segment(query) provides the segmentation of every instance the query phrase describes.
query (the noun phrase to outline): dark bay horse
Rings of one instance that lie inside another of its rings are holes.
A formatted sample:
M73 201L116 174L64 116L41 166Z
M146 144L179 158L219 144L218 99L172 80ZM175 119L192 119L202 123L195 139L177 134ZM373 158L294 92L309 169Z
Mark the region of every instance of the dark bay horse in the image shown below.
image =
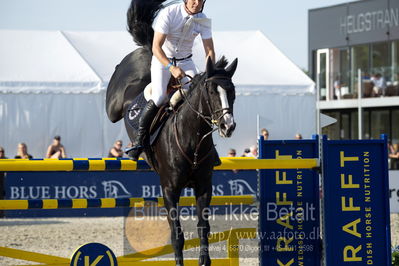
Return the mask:
M165 206L168 212L168 220L171 231L171 239L175 254L176 265L183 265L183 254L184 238L179 219L178 204L182 190L187 187L193 188L195 193L198 219L197 227L200 240L200 248L199 265L211 265L208 249L208 237L210 230L208 219L210 202L212 195L212 172L215 159L214 146L212 135L215 126L222 137L230 137L235 128L235 124L233 116L233 106L235 98L235 87L231 80L237 66L237 59L227 68L227 61L223 58L215 64L208 58L205 72L194 77L192 81L191 88L180 107L171 114L154 144L145 148L145 156L147 161L160 176L160 180ZM129 30L135 40L141 47L125 57L117 67L108 86L106 103L107 113L111 121L115 122L124 117L132 100L141 92L150 81L151 46L153 34L151 25L159 9L163 7L163 0L133 0L128 12ZM126 126L130 139L134 139L135 132L127 124Z

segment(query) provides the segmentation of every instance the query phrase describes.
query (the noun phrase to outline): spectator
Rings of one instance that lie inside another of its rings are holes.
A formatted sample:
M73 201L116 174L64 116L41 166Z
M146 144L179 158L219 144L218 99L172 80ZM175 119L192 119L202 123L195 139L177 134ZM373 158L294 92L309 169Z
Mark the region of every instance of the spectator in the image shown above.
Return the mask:
M111 158L119 158L123 157L123 152L122 148L123 144L122 140L118 140L114 143L113 147L109 150L108 157Z
M303 139L301 134L299 133L298 132L295 136L295 139L298 140L302 140Z
M391 160L391 169L394 170L398 170L399 168L399 144L397 143L395 144L393 144L391 149L390 152L389 157Z
M388 152L388 168L391 170L393 168L392 164L393 158L391 158L391 154L393 154L394 153L393 146L391 142L391 140L388 140L387 146Z
M250 147L250 152L249 157L259 158L258 157L258 149L256 145L254 145Z
M385 90L387 86L386 83L385 79L380 73L376 73L378 74L373 75L371 79L374 85L373 91L375 96L380 96L385 95Z
M267 129L266 128L262 128L261 131L261 135L263 136L264 140L268 140L269 136L269 133Z
M243 157L250 157L251 155L250 154L250 150L251 149L247 148L243 151L245 152L240 156Z
M58 159L62 158L66 158L66 154L64 146L61 143L61 137L57 135L53 139L53 143L48 147L46 155L46 158L54 158Z
M333 83L334 91L334 99L336 99L340 100L341 98L341 83L340 78L341 77L337 76L334 81Z
M229 148L228 157L236 157L236 150L232 148L230 150Z
M24 143L20 143L19 142L18 147L17 156L16 154L15 159L32 159L33 157L32 155L28 154L27 147L28 146Z
M7 159L6 155L5 157L5 152L4 148L0 146L0 159Z

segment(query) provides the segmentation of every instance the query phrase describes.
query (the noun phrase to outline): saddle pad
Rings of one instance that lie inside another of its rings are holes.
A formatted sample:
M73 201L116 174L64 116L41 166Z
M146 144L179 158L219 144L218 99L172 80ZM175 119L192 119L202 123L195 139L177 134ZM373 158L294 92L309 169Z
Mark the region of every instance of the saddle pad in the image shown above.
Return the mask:
M139 126L139 122L143 108L144 108L147 102L144 96L144 93L142 92L134 99L128 108L128 110L126 114L125 115L125 119L132 128L136 131L138 130Z
M139 122L143 108L144 108L147 102L144 96L144 92L142 92L132 101L125 116L125 119L133 130L137 133L139 126ZM169 116L165 111L166 105L161 107L159 112L155 117L150 130L151 134L150 135L150 146L154 143L158 136L166 121Z

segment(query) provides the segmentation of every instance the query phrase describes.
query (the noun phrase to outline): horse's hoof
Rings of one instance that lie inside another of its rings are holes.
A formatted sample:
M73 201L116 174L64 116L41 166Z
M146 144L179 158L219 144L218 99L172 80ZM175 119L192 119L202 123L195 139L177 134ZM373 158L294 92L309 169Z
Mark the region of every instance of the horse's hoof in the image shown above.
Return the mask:
M210 266L211 264L211 260L209 256L210 255L201 255L199 258L199 265L202 266Z
M184 266L184 260L181 258L182 259L178 258L174 260L176 260L176 266Z

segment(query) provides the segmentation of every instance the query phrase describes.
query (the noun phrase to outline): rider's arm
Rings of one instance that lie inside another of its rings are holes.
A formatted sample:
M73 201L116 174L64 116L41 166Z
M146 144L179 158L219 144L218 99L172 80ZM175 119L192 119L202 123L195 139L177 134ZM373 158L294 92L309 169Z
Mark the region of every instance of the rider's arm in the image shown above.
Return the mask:
M206 57L210 56L214 64L215 62L215 54L213 40L212 38L208 39L202 39Z
M166 56L162 48L162 46L164 43L166 39L167 34L158 33L160 32L155 32L154 34L152 51L154 56L159 60L164 67L165 67L169 64L169 60Z
M166 55L165 54L162 48L162 46L164 43L167 35L155 31L154 35L152 51L154 56L159 60L164 67L167 67L170 62ZM185 73L179 67L171 66L169 69L172 74L175 78L181 78L185 76Z

